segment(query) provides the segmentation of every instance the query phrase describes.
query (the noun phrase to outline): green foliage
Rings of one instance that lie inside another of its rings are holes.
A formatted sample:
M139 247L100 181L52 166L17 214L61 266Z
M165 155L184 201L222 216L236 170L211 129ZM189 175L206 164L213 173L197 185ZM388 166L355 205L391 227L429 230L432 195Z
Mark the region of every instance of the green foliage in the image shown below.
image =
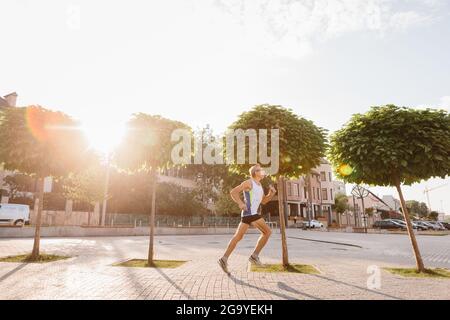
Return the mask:
M413 215L421 217L425 217L427 216L429 211L427 206L425 203L416 201L417 200L409 200L411 201L406 201L407 207L410 214Z
M21 196L17 196L13 198L10 198L8 202L12 204L22 204L27 205L31 208L33 208L34 204L34 201L32 197Z
M439 213L435 211L431 211L427 217L429 220L433 221L437 221L439 216Z
M68 259L71 258L68 256L62 256L51 254L41 254L36 258L38 259L32 259L29 254L21 254L23 255L9 256L0 258L0 262L24 263L46 263L51 262Z
M372 207L368 207L370 208L365 208L365 214L369 216L372 216L374 213L374 208Z
M36 106L25 107L5 108L0 112L0 162L4 164L4 169L42 177L51 176L62 176L83 166L87 151L87 143L79 130L73 130L77 128L77 123L68 116L60 112L55 112Z
M188 216L201 215L207 213L206 209L199 200L199 195L197 190L191 190L174 184L166 183L158 183L156 191L156 210L159 215L171 215Z
M31 192L35 190L35 183L36 183L35 179L28 175L19 173L16 173L11 175L7 175L3 180L4 186L7 186L9 190L9 194L10 198L16 198L20 192Z
M240 210L236 203L232 200L230 195L229 192L223 192L219 194L217 202L215 203L216 207L216 211L218 215L225 216L236 216L240 214Z
M129 173L120 171L112 170L110 177L110 182L108 191L109 195L108 205L107 208L108 212L121 213L147 214L151 204L151 200L149 184L149 173L143 170L138 171L133 173Z
M114 265L114 266L125 267L139 267L143 268L147 267L154 268L169 268L171 269L176 268L186 263L186 261L172 260L153 260L153 263L149 265L148 260L138 259L132 259L121 263L115 264Z
M380 107L374 107L365 114L355 114L345 126L333 134L331 138L331 147L329 151L329 158L336 169L337 176L351 183L387 186L395 186L400 183L411 184L434 177L446 178L450 171L450 117L447 111L430 109L422 110L387 105ZM351 170L339 170L344 165L350 166Z
M52 193L46 193L44 198L43 207L44 210L65 210L66 199L64 196L64 194L55 192L50 192Z
M234 130L237 129L268 129L268 154L271 154L270 133L270 129L279 129L279 159L280 161L278 174L287 177L297 177L309 173L311 169L319 165L321 158L325 155L326 143L326 131L318 127L312 122L296 115L291 109L287 109L281 106L271 105L257 105L249 111L242 113L239 117L229 128ZM244 175L248 175L248 170L251 165L242 165L234 164L229 167L233 171Z
M84 202L93 205L98 202L102 201L104 197L105 179L106 172L105 168L99 165L93 165L84 171L74 174L70 174L64 181L63 187L64 191L64 195L67 199L71 199L77 202Z
M417 269L409 268L383 268L387 271L394 274L399 275L406 277L423 278L450 278L450 270L444 269L443 268L429 269L424 270L424 272L418 272Z
M310 274L320 274L320 273L315 267L311 265L291 264L290 264L286 267L281 264L267 264L260 266L252 264L251 267L251 271L254 272L276 273L285 272L291 273Z
M189 129L189 127L183 123L165 118L157 115L155 116L142 113L137 113L128 123L128 129L122 142L118 147L114 155L114 160L120 168L130 171L136 171L141 169L150 170L156 170L171 167L171 154L172 148L178 143L171 141L171 135L174 130L179 129Z
M335 201L334 208L336 212L341 214L346 212L346 211L350 209L348 202L348 199L346 195L341 193L338 193L335 197Z

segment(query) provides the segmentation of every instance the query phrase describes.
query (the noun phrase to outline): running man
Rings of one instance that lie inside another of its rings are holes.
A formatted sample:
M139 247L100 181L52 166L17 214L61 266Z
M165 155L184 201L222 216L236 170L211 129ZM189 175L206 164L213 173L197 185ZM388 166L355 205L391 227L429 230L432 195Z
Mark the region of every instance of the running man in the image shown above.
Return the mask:
M260 265L262 264L259 258L259 254L268 241L271 234L271 230L265 222L264 218L259 213L259 208L260 204L265 204L269 202L277 192L271 185L269 193L265 195L260 181L265 177L265 172L258 163L257 165L252 166L249 171L251 178L231 190L230 194L233 200L238 204L241 210L241 221L222 258L218 260L218 262L223 271L229 274L228 267L228 258L235 248L237 244L243 237L251 225L259 229L261 233L253 253L249 258L249 261L253 264ZM240 197L240 192L243 192L245 202L242 201Z

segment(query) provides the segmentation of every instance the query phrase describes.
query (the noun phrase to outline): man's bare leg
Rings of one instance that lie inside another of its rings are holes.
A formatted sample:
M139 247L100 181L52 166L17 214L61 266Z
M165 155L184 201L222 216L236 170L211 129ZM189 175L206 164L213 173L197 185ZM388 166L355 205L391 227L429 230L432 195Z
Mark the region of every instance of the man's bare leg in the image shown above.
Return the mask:
M242 240L243 237L247 231L249 227L249 225L241 222L238 227L233 237L230 241L225 252L223 258L224 256L227 260L235 248L238 242Z
M235 248L238 242L242 239L249 227L249 225L241 222L238 227L234 235L230 241L224 254L223 257L218 260L218 262L223 271L227 273L227 274L231 274L230 273L228 269L228 258L231 254Z
M258 240L255 248L253 253L250 258L250 261L253 263L260 264L259 257L259 255L261 251L267 243L272 233L271 229L269 227L265 222L266 221L262 218L258 220L253 222L252 225L260 230L261 234L261 235Z

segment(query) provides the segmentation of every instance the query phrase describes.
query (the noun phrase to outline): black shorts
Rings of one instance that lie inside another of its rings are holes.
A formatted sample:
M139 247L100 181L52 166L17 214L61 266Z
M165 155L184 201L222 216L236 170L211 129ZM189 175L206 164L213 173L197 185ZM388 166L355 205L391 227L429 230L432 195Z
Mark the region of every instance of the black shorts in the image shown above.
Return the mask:
M241 221L242 223L250 225L253 222L258 220L262 218L262 216L258 214L256 215L245 216L241 217Z

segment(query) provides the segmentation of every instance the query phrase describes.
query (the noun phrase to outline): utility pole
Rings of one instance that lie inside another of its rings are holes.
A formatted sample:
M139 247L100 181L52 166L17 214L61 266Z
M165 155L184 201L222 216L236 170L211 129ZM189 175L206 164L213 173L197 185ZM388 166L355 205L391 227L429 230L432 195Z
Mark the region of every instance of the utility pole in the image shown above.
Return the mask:
M360 185L355 185L352 190L351 192L353 196L354 201L355 203L355 197L361 198L360 199L362 203L362 216L364 223L364 224L365 233L367 233L367 226L365 214L364 198L365 198L369 195L369 191L363 187L359 186Z

